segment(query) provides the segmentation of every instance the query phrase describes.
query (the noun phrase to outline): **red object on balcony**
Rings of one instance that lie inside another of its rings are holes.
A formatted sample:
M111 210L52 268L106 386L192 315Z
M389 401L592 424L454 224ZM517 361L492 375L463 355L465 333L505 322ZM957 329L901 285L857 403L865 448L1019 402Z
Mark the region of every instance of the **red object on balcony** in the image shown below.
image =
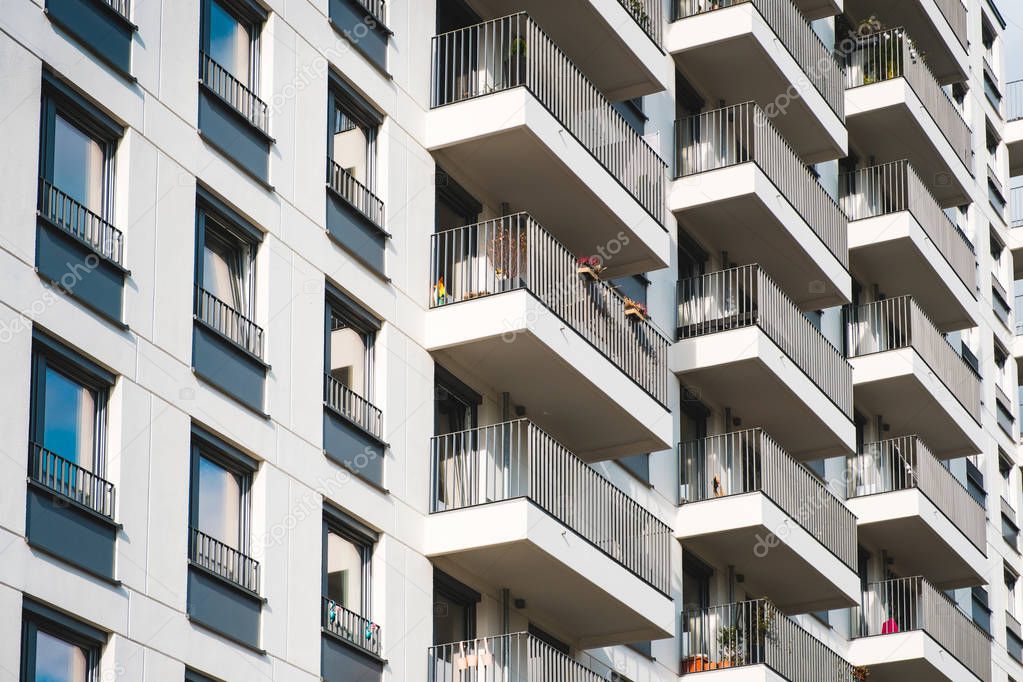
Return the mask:
M882 625L881 634L891 634L898 633L900 630L897 622L892 618L888 618Z

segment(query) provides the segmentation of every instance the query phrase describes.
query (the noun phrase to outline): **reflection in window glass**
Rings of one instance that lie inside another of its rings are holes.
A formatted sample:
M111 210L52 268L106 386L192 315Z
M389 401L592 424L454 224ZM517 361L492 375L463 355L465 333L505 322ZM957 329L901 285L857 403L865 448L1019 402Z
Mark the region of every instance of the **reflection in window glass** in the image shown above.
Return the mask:
M203 288L214 296L245 316L252 317L247 303L248 270L248 253L245 247L219 231L211 217L207 215L203 254Z
M37 631L36 642L36 661L34 675L35 682L87 682L88 676L88 656L82 648L41 631Z
M43 438L42 447L92 472L94 466L96 413L96 393L48 366L45 371L44 387Z
M103 166L104 152L101 144L58 114L55 120L53 185L96 214L103 214Z
M229 471L204 457L200 457L198 463L198 479L197 528L203 533L235 549L240 550L242 481L239 475Z
M367 344L365 335L353 328L341 317L331 314L330 350L330 371L333 378L360 396L366 397Z
M208 54L211 58L244 84L250 85L250 68L251 40L247 27L219 4L211 0L210 5Z
M363 602L362 579L363 561L362 548L337 533L328 532L327 539L327 597L350 611L361 614Z

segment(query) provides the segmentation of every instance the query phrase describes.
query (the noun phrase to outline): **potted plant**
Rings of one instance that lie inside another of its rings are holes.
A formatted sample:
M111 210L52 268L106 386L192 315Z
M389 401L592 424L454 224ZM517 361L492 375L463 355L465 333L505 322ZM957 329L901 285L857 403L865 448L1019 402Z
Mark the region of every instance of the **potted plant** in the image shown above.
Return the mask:
M744 659L741 643L742 637L742 633L738 626L728 626L720 628L718 635L718 644L721 654L720 660L716 662L718 668L724 668L743 665Z
M857 682L863 682L870 677L870 672L868 666L860 665L852 667L852 678Z
M523 37L519 36L511 39L509 46L508 52L504 59L504 67L505 87L510 88L520 86L526 84L526 71L527 45L526 41Z
M624 311L626 316L634 319L638 321L642 321L648 319L648 311L645 305L628 297L623 297L625 307Z
M604 267L599 257L595 256L581 256L577 258L577 274L587 275L594 280L600 280L600 274Z
M646 31L649 27L649 23L650 19L642 0L628 0L628 6L631 13L638 24Z

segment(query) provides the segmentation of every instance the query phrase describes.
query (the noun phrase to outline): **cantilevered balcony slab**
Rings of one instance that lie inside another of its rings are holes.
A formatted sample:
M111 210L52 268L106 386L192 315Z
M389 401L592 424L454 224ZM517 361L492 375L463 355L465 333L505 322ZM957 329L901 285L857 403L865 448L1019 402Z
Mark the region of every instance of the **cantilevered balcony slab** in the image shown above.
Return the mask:
M657 0L562 0L474 0L473 5L483 16L496 17L522 12L528 13L571 59L576 66L612 101L629 99L665 90L672 84L672 72L662 50L664 17L663 3Z
M808 20L814 20L832 17L842 13L845 5L845 0L793 0L796 6Z
M823 309L849 301L852 281L848 270L847 218L835 200L831 197L790 148L761 108L750 102L689 117L676 122L676 171L679 176L670 187L669 206L686 230L713 251L727 251L734 262L759 262L768 272L777 273L777 283L801 309Z
M712 102L736 102L754 100L763 108L795 151L805 162L814 163L846 156L848 137L844 124L841 68L791 0L726 0L719 9L711 9L711 3L685 0L681 4L682 9L666 34L666 47L685 76Z
M930 452L920 439L910 436L866 444L861 453L848 458L846 505L857 518L859 542L869 547L885 548L896 574L924 575L942 590L979 585L985 582L986 557L985 512L964 487Z
M837 497L805 467L791 458L761 429L751 429L680 444L680 507L674 532L684 545L708 561L734 566L736 571L756 579L756 588L785 612L798 613L855 606L859 599L859 580L856 574L856 519Z

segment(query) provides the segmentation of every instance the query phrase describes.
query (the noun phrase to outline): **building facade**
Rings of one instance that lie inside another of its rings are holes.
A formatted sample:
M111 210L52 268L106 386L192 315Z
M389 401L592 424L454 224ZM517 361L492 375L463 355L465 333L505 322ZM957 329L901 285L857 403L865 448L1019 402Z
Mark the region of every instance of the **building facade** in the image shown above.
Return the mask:
M1019 428L1017 315L1011 302L1023 261L1009 176L1023 167L1023 89L1004 81L1005 22L992 0L193 0L10 0L0 19L0 347L0 486L0 680L79 682L107 680L530 682L717 680L1002 682L1022 679Z

